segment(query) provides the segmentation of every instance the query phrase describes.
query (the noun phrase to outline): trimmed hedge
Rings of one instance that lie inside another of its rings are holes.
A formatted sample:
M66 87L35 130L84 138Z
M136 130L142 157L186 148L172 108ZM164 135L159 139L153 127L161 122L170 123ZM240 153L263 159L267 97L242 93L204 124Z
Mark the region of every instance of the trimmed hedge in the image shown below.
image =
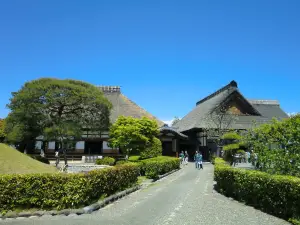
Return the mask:
M131 164L126 164L115 167L91 171L86 174L39 174L17 175L0 175L0 211L5 212L9 210L34 208L45 209L50 209L77 208L91 203L104 196L108 196L117 192L125 189L135 184L139 175L139 169L137 165Z
M153 158L140 161L140 171L141 175L144 175L149 178L156 179L157 179L159 175L162 175L176 169L179 169L180 167L180 160L179 158L169 157L160 156L160 157Z
M96 162L94 162L98 165L108 165L112 166L115 165L116 160L114 158L110 157L105 157L101 159L96 159Z
M300 178L289 176L272 175L258 171L241 169L232 168L222 160L216 159L215 173L216 189L227 196L229 196L261 210L265 212L287 220L290 218L298 218L300 215Z
M162 154L162 145L161 141L158 138L154 137L150 145L146 146L140 153L140 158L142 159L146 159L161 156Z

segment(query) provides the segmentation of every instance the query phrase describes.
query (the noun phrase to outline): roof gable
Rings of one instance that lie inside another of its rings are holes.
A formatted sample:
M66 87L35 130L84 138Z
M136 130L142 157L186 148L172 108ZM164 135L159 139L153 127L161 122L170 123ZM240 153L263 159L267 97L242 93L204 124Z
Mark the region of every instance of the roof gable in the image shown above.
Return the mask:
M154 116L141 107L124 95L122 94L119 86L99 86L100 90L104 93L105 97L111 102L113 107L112 108L110 118L110 120L113 124L117 119L120 115L127 116L131 116L137 118L141 118L144 116L150 119L157 121L158 125L162 126L164 123Z
M246 129L252 126L254 120L259 123L265 123L269 121L274 117L279 119L288 117L286 113L282 110L280 108L278 101L265 101L261 100L249 101L239 92L237 84L235 81L232 81L227 85L201 100L196 103L196 107L191 111L188 114L175 124L174 128L181 132L189 130L196 128L206 128L207 125L205 121L209 115L211 113L219 107L224 105L229 107L236 107L238 117L232 126L232 128L237 129Z

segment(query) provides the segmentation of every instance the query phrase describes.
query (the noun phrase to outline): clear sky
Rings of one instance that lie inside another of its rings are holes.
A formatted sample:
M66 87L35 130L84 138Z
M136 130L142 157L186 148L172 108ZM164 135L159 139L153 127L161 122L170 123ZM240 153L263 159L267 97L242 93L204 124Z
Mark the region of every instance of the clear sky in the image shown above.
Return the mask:
M0 99L0 118L8 114L6 107L12 91L18 90L24 82L41 77L72 78L86 81L98 85L120 85L124 94L154 115L163 120L169 120L176 116L182 117L192 109L197 101L234 79L238 82L240 90L247 98L258 99L278 99L286 112L300 112L300 0L240 0L232 1L197 0L193 1L185 0L152 0L148 1L134 0L130 1L116 0L0 0L0 74L1 78Z

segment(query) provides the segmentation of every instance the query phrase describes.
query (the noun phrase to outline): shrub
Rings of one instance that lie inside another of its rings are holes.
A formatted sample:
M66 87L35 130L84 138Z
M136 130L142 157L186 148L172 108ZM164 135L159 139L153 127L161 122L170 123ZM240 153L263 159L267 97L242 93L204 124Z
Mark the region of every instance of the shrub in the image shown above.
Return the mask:
M157 138L155 136L152 141L148 147L147 145L145 149L141 151L140 156L141 159L153 158L154 157L161 156L162 154L162 145L161 141Z
M40 156L31 156L32 158L46 164L50 164L49 160L47 158Z
M158 178L158 176L169 172L173 170L181 168L180 167L180 159L171 157L157 157L155 158L154 158L143 160L140 163L140 171L141 175L144 175L149 178L156 179Z
M283 219L296 218L300 216L300 178L289 176L272 175L263 172L251 170L236 169L229 166L220 160L216 158L215 175L215 180L217 183L216 188L222 193L260 209L270 214L283 218Z
M8 210L34 208L47 209L77 208L81 206L86 205L98 200L100 197L110 195L136 184L139 173L139 167L133 164L129 164L105 169L91 171L86 174L39 174L17 175L0 175L0 191L1 195L0 202L0 211L6 211Z
M288 220L291 224L296 225L300 225L300 220L298 219L297 219L292 218Z
M128 161L133 162L138 162L140 160L140 156L136 155L138 156L130 156L128 160Z
M112 166L114 165L116 160L114 158L110 157L105 157L101 159L96 159L96 164L99 165L108 165Z

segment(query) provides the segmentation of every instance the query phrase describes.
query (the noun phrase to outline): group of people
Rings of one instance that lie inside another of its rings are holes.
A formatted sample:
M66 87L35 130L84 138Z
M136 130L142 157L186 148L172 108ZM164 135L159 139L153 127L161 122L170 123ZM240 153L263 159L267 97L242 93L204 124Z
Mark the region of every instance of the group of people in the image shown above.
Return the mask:
M180 154L179 155L179 159L180 157L181 164L183 164L187 165L188 164L189 156L186 150L184 153L182 150Z
M196 152L194 156L195 165L196 169L203 169L203 157L201 153L201 152L196 151ZM189 156L186 150L184 153L182 150L180 154L179 155L179 159L180 157L181 164L187 165L188 164Z

